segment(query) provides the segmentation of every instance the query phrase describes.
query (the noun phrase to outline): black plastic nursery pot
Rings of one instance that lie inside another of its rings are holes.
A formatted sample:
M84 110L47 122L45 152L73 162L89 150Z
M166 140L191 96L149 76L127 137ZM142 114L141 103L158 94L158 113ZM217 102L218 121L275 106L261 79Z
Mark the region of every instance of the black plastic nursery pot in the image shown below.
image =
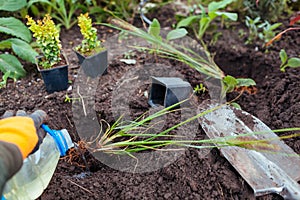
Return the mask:
M105 74L107 73L108 59L108 53L106 49L102 51L101 51L98 53L87 57L75 50L74 50L77 56L79 63L80 66L82 67L85 74L86 75L92 78L98 77L100 75Z
M66 59L67 64L49 69L40 69L38 65L37 63L37 65L38 69L42 76L47 92L50 93L66 90L68 87L68 63ZM37 58L40 59L41 57Z
M161 105L165 107L168 107L173 105L188 98L189 98L192 93L192 89L191 84L187 82L182 80L181 78L173 77L156 77L152 76L151 78L152 80L148 102L148 104L152 107L156 107L159 105Z

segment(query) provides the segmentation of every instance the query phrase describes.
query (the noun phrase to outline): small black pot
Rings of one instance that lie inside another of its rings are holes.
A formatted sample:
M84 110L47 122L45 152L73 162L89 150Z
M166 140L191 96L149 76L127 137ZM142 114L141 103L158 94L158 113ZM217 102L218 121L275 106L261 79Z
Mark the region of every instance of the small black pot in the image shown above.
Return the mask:
M173 105L188 98L192 93L192 88L189 82L185 81L184 82L181 78L173 77L156 77L152 76L151 78L152 80L148 102L148 104L152 107L156 107L159 105L161 105L165 107L168 107ZM176 106L177 109L181 106Z
M40 69L38 65L37 64L38 69L41 74L48 93L53 93L53 92L66 90L68 87L68 61L67 64L49 69ZM37 58L40 59L41 57Z
M103 74L107 74L108 58L108 54L107 50L104 50L98 53L88 57L86 57L78 51L74 50L78 58L79 63L83 70L86 75L92 78L94 78L98 76Z

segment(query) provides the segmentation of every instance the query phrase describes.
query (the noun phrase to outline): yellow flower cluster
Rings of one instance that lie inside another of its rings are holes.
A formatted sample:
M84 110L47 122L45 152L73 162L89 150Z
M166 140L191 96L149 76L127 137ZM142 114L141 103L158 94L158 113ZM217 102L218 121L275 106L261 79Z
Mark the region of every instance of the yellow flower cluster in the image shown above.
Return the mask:
M83 53L85 53L89 52L93 50L97 47L99 47L101 43L100 42L97 37L97 29L93 27L92 26L92 21L87 12L84 14L80 14L80 16L78 16L78 25L80 28L81 34L82 34L84 38L82 41L81 45L77 47L77 51L78 50Z
M61 60L60 56L61 48L61 43L59 37L59 31L49 14L46 14L43 20L37 20L37 22L33 20L30 16L27 15L26 18L28 20L27 24L29 28L33 33L33 37L35 37L37 43L41 49L43 53L45 58L45 62L42 64L44 68L50 68Z

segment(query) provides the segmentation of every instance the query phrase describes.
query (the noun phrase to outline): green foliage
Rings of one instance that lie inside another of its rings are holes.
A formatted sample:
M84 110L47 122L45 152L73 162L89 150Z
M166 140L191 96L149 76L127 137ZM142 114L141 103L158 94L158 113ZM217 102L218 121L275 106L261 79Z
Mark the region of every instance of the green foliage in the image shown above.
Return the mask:
M259 38L265 42L269 41L271 39L275 36L278 31L276 31L274 30L278 28L278 27L282 25L282 23L276 23L271 25L268 21L265 21L263 28L263 37L261 38Z
M160 33L160 26L158 20L153 20L154 24L149 27L147 32L119 19L116 19L111 22L117 25L107 24L103 24L105 25L119 30L125 33L141 38L145 40L152 45L152 48L138 46L140 47L134 47L139 50L149 51L151 53L156 53L160 56L179 61L186 64L200 73L212 78L219 79L222 83L222 94L221 98L224 98L227 92L231 92L235 87L240 86L244 86L255 85L255 82L251 79L237 79L231 76L225 76L222 70L217 66L207 50L203 48L198 48L197 52L193 49L189 49L184 45L179 42L170 41L162 37ZM176 38L183 36L181 32ZM166 34L169 35L170 33ZM153 28L156 27L156 29Z
M27 27L18 19L14 17L0 17L0 33L4 36L4 40L0 41L0 51L6 51L11 54L1 54L0 61L0 71L4 74L0 83L0 87L5 87L7 78L11 78L15 80L20 78L26 75L25 71L23 68L23 66L16 56L22 59L33 63L35 62L35 58L38 54L32 48L29 44L31 41L31 34ZM26 6L26 0L13 0L9 1L0 1L0 11L9 11L14 12Z
M223 80L224 88L224 92L225 94L229 92L232 92L237 85L238 83L238 81L236 80L237 79L229 75L228 75L226 76L225 76Z
M279 17L283 16L283 12L287 9L287 0L261 0L257 1L253 0L238 0L243 2L243 10L245 10L247 15L252 18L256 18L259 17L264 20L272 22L277 21Z
M49 12L53 18L54 19L55 19L62 25L67 29L69 29L74 25L75 25L77 21L74 17L75 12L80 8L84 7L83 3L82 5L78 0L30 0L28 3L27 8L33 7L34 6L32 5L37 3L49 6L45 8L48 14ZM39 9L35 7L35 10Z
M281 49L280 54L279 53L281 61L280 70L284 72L287 67L295 68L300 67L300 58L295 57L289 58L288 57L285 50L283 49Z
M191 27L193 28L197 38L201 41L202 41L204 35L208 29L211 23L216 17L220 17L223 19L229 19L233 21L237 20L238 16L236 13L224 12L220 11L220 10L225 8L225 7L230 4L235 0L222 0L224 1L214 2L214 1L209 3L208 6L207 12L206 12L204 7L200 4L199 5L202 11L200 15L193 15L186 18L182 20L177 24L177 28L184 27ZM198 23L198 31L193 27L196 27L194 23Z
M150 35L157 39L161 41L162 39L160 35L161 27L159 21L157 19L153 19L153 20L148 29L148 31L149 35Z
M16 38L9 38L11 39L4 40L0 42L0 50L4 49L11 48L16 55L22 59L28 61L32 63L35 63L35 57L39 54L34 50L33 50L31 46L26 42L20 39Z
M47 14L43 19L42 21L38 19L36 23L30 16L26 16L27 20L28 20L27 25L28 25L30 30L34 33L33 35L36 39L36 41L43 53L44 58L42 62L38 63L45 69L48 69L52 67L60 61L61 59L60 54L61 56L61 46L59 36L59 31L55 24L51 18L50 15Z
M1 70L4 74L0 83L0 88L5 87L7 79L10 78L11 78L15 81L20 78L26 75L26 73L22 65L16 57L12 55L8 54L0 54L0 72Z
M30 42L31 40L31 36L30 32L24 24L19 20L13 17L7 17L5 18L0 18L0 32L2 32L19 38L27 42Z
M0 1L0 10L9 11L11 12L16 11L26 6L27 2L26 0L6 0L8 1L2 0L4 1Z
M110 0L99 1L95 0L29 0L28 4L27 9L30 9L32 14L39 17L45 13L49 13L53 18L53 19L57 20L57 24L64 26L66 29L70 29L74 25L77 23L76 13L81 12L83 13L88 12L95 17L95 19L99 22L106 20L111 16L116 16L128 20L132 19L134 17L136 9L139 5L139 1L135 0L124 0L120 1Z
M74 98L69 96L67 93L65 96L64 102L70 103L74 101L74 102L82 100L80 99L82 98L77 97L79 98L75 98L74 96Z
M244 87L255 86L256 84L254 80L247 78L239 78L235 79L237 80L237 87Z
M173 30L168 33L166 38L168 41L178 39L184 37L188 33L186 29L182 28L178 28L178 29Z
M78 51L84 54L94 51L96 48L100 47L101 43L98 39L97 34L97 29L92 26L92 21L87 12L86 14L81 14L78 18L78 26L80 27L80 31L83 36L84 39L82 40L81 45L77 46L76 49Z
M194 92L199 94L203 93L207 91L206 87L201 83L195 86L197 87L194 87Z
M282 25L282 23L276 23L272 25L267 21L263 22L261 22L261 18L259 17L254 18L256 19L251 19L250 17L246 16L246 18L245 23L249 30L249 34L247 39L246 44L251 44L256 40L262 40L263 42L267 42L271 39L276 35L277 31L274 30L278 28L278 27Z
M232 76L228 75L223 78L223 87L222 94L221 94L223 98L225 97L226 93L232 92L235 88L240 87L245 87L254 86L256 85L255 81L249 78L236 78Z
M165 115L171 113L174 108L182 103L182 101L169 107L165 108L146 117L146 113L132 121L122 121L122 116L112 125L107 124L107 128L100 132L94 140L87 139L83 142L86 148L93 152L103 152L109 154L126 155L135 158L134 153L146 151L154 151L164 147L163 151L173 151L181 147L201 149L206 148L215 148L217 143L222 148L232 146L259 151L263 151L266 152L266 148L271 153L275 153L277 146L271 143L275 138L259 139L250 136L269 134L270 130L255 132L251 132L240 134L236 136L227 135L227 136L211 139L195 140L184 137L181 135L176 136L169 133L178 128L207 114L215 111L226 105L231 104L230 102L222 105L217 106L199 113L191 117L157 133L148 131L153 128L151 121ZM271 130L275 133L293 131L299 131L300 128L284 128L286 129ZM278 137L278 140L298 137L300 133L290 134L286 136ZM238 106L238 104L231 103L233 105Z
M157 40L162 41L162 37L160 36L161 32L161 27L159 21L157 19L153 19L153 20L148 29L148 34L152 36L157 39ZM174 40L182 38L187 35L188 32L187 31L185 28L181 28L172 30L167 34L166 39L167 41Z

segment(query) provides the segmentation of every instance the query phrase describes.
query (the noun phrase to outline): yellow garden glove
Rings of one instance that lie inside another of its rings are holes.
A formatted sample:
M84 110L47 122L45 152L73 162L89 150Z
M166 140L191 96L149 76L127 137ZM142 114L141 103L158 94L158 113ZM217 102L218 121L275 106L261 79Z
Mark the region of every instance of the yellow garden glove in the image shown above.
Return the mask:
M32 152L37 149L44 136L44 133L40 127L41 124L46 120L47 116L45 112L39 109L30 115L27 115L25 111L18 111L14 117L12 111L8 111L1 117L4 118L0 120L0 189L1 195L4 186L7 180L15 174L21 167L24 159Z

